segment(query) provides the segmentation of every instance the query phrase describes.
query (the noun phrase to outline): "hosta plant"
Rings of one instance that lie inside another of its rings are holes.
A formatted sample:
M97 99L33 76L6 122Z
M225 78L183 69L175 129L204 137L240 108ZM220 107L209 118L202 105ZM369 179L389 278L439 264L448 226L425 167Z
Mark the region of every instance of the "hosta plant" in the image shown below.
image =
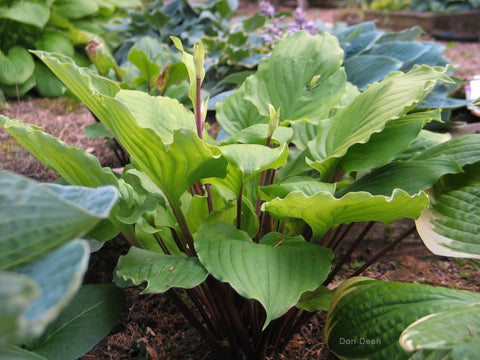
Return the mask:
M425 123L440 118L439 109L411 112L440 81L449 82L448 68L416 66L406 73L395 72L361 92L349 82L342 66L343 52L336 38L328 33L313 36L301 31L278 42L269 58L262 60L256 73L250 76L235 93L217 106L217 121L229 138L220 143L208 135L203 128L207 105L201 96L204 50L200 42L189 55L178 39L173 40L182 53L191 84L189 93L194 111L186 110L178 101L164 97L153 97L143 92L127 90L87 69L77 67L68 57L44 52L34 52L103 123L129 153L132 160L119 177L110 169L101 167L97 159L79 148L69 146L35 127L1 116L0 123L43 162L59 173L69 184L89 186L115 185L121 198L107 220L90 235L101 242L119 236L132 245L129 253L120 258L116 269L117 283L126 286L145 284L144 293L165 293L171 297L212 348L227 358L262 359L268 353L280 351L299 328L319 310L328 310L334 291L328 287L352 251L364 237L364 230L346 253L340 244L346 230L355 222L368 221L366 230L376 221L388 223L400 218L420 218L436 195L430 189L443 181L446 174L476 173L480 164L479 135L451 139L422 129ZM436 226L430 226L439 247L455 245L460 251L480 243L474 229L466 227L461 233L472 234L467 242L456 232L443 232ZM449 211L453 230L462 228L455 211ZM431 223L441 217L435 213L427 218ZM451 182L451 187L459 187L463 182ZM478 177L473 177L473 187L478 186ZM453 205L447 202L443 208L450 209Z
M111 285L82 285L82 280L88 264L90 249L87 233L108 216L118 198L118 191L112 186L100 187L95 189L77 186L64 186L49 184L40 184L10 172L0 171L0 262L0 359L39 359L60 360L75 359L87 352L107 334L118 318L123 303L123 291Z

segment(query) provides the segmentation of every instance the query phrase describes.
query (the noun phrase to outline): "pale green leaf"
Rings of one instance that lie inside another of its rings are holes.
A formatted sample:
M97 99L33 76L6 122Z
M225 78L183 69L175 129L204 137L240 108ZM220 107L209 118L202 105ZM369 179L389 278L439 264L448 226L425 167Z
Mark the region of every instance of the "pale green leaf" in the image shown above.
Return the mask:
M381 221L388 224L399 218L418 218L428 204L428 199L424 192L411 196L401 189L395 189L391 196L373 195L366 192L350 192L340 198L336 198L330 192L321 191L309 197L301 192L292 192L282 199L276 198L264 204L264 210L270 212L273 216L282 218L289 217L303 219L312 229L316 237L320 236L333 226L341 224L362 221Z
M304 292L316 289L325 279L330 269L333 256L330 250L305 241L301 236L285 238L281 233L271 233L257 244L252 241L248 234L235 228L232 224L224 223L218 223L210 225L203 225L195 235L195 245L200 261L214 277L221 281L230 283L235 290L244 297L258 300L266 310L267 316L264 328L273 320L281 316L297 303Z
M465 173L454 175L445 176L429 191L430 205L416 222L418 232L427 247L435 254L445 256L475 258L480 259L480 163L465 167Z
M116 270L117 275L126 280L130 280L136 285L146 282L147 286L141 293L162 293L173 287L184 288L192 288L199 285L206 279L208 272L196 258L192 257L184 257L168 255L132 247L126 255L120 257Z
M0 51L0 83L10 86L20 85L26 82L33 75L35 64L32 55L24 48L20 46L14 46L8 50L6 55Z
M47 359L34 353L15 346L11 346L9 347L4 347L0 348L0 359L3 360L49 360Z
M399 339L400 346L407 351L412 351L422 349L451 349L456 347L465 345L472 342L477 344L477 349L480 350L479 344L480 330L480 302L464 305L447 311L433 314L423 317L411 324L404 330Z
M366 359L373 360L394 359L403 360L409 359L411 355L403 350L398 343L399 336L406 327L421 318L434 313L453 310L469 304L478 303L480 299L480 295L462 290L407 283L378 281L362 277L355 277L344 282L335 292L327 318L325 334L328 347L338 356L349 359Z

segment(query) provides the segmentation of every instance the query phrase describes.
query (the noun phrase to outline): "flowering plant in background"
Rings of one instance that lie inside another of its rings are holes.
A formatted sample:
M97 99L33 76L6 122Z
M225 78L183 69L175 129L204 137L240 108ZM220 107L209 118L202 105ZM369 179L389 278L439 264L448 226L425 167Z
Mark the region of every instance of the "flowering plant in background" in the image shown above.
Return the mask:
M264 16L271 20L271 25L264 29L264 33L260 35L264 42L267 43L274 42L290 34L293 34L298 31L304 30L313 35L318 34L319 30L314 21L308 21L306 12L302 8L298 7L293 14L294 22L292 23L282 23L285 17L285 14L280 15L276 15L274 6L269 1L261 1L259 4L260 10Z

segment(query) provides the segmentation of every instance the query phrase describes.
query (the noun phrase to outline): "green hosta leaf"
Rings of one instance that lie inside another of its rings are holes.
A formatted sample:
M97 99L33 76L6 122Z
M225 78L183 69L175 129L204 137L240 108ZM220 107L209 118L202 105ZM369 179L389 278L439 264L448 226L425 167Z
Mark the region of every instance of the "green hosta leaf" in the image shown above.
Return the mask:
M106 336L117 321L122 309L124 301L124 294L122 290L112 285L100 284L90 284L82 287L73 299L57 318L46 330L42 337L29 344L33 352L51 360L74 360L86 353Z
M272 233L263 238L259 244L253 242L245 232L236 229L233 225L226 223L218 223L210 225L203 225L195 235L195 245L200 261L214 277L221 281L230 283L235 290L244 297L258 300L264 307L267 313L267 317L264 328L273 320L281 316L297 303L304 292L316 289L325 279L330 270L332 255L331 250L306 242L301 236L285 238L282 234Z
M34 72L25 82L17 86L15 85L10 85L10 86L0 83L0 90L7 96L13 98L23 97L25 95L32 89L36 86L36 80Z
M99 122L96 122L91 124L84 127L84 131L88 139L101 138L108 139L113 138L113 136L111 132L107 129L103 123Z
M255 124L244 129L240 131L226 140L221 143L224 144L243 143L246 144L257 144L266 145L268 134L268 124ZM289 142L293 135L293 130L288 127L277 127L273 133L272 138L272 143L284 144Z
M227 160L232 163L241 170L245 181L250 178L263 171L269 169L275 169L281 166L285 165L288 155L288 148L286 144L277 148L271 148L266 146L253 144L235 144L231 145L227 145L220 148Z
M126 280L130 280L137 285L147 281L147 286L141 293L162 293L173 287L186 288L192 288L200 284L206 279L208 272L196 258L192 257L181 257L166 255L133 247L129 251L127 255L120 257L116 270L117 275L121 276Z
M90 250L86 241L75 240L66 244L60 248L31 263L12 269L12 271L25 276L33 280L38 287L40 296L31 301L22 318L19 332L22 339L27 339L31 336L38 336L44 331L45 327L53 321L59 313L73 297L82 284L83 276L87 269Z
M116 177L110 168L102 168L97 158L79 147L75 146L70 146L51 135L41 131L38 127L31 125L25 125L22 121L9 119L0 115L0 124L28 150L44 164L51 168L67 180L71 185L81 185L91 187L96 187L104 185L116 185L117 181Z
M95 0L55 0L52 7L56 14L66 18L72 19L76 19L96 13L99 9L98 2Z
M23 84L33 75L35 64L32 55L24 48L20 46L14 46L8 50L7 56L0 51L0 83L11 86Z
M308 291L303 294L302 295L299 301L296 305L297 308L303 309L310 312L315 312L321 310L328 311L332 299L334 294L334 290L331 290L324 286L320 286L320 287L313 291Z
M434 158L422 160L414 160L388 163L388 164L376 169L362 177L352 184L340 190L337 195L342 195L348 192L366 191L372 194L388 196L395 189L400 188L410 194L414 194L420 191L430 188L439 178L445 174L454 173L459 173L463 171L456 161L451 157L446 155L442 155Z
M399 341L401 347L408 351L412 351L422 349L454 349L458 347L462 347L470 343L475 345L477 351L480 350L480 344L479 340L480 334L480 302L461 306L457 308L423 317L407 327L401 335Z
M27 24L35 26L39 28L43 28L49 20L50 14L50 9L47 3L36 2L30 1L17 1L10 5L12 6L4 7L0 7L0 18L4 18L14 20L24 24Z
M5 360L49 360L47 359L34 353L15 346L11 346L9 347L4 347L0 348L0 359Z
M39 295L39 289L33 280L23 275L12 272L0 271L0 350L0 358L2 358L2 351L7 344L16 342L21 337L22 317L30 302Z
M411 354L403 351L398 342L399 336L406 327L415 321L427 315L445 311L449 312L469 304L478 303L480 299L480 295L466 291L424 285L394 282L386 282L359 277L346 280L336 291L331 304L327 319L325 334L328 347L340 357L350 359L362 359L381 360L389 358L401 360L410 358Z
M274 216L283 218L288 217L302 219L311 226L315 236L322 236L330 227L341 224L362 221L381 221L385 223L390 223L397 219L406 217L417 219L428 204L428 197L423 193L411 196L401 189L395 189L390 197L379 195L375 196L365 192L350 192L340 198L336 198L330 192L321 191L309 197L301 192L292 192L283 199L276 198L264 204L264 210L268 211Z
M318 181L316 181L310 177L299 176L290 178L283 183L261 187L259 190L262 200L267 201L271 200L277 197L280 198L284 198L293 191L299 191L303 193L307 196L311 196L321 191L326 191L333 194L335 190L335 184L331 183L325 183Z
M181 104L177 100L166 97L153 97L143 92L137 91L122 90L117 94L116 98L126 105L140 127L153 129L160 137L163 144L170 144L173 140L173 131L179 129L189 129L195 132L196 127L193 113L189 111Z
M373 168L383 165L395 158L400 153L408 147L418 135L425 123L433 119L440 119L440 110L437 109L432 111L409 114L399 119L388 121L384 129L381 133L374 133L367 143L353 145L342 159L340 164L347 173L364 169Z
M108 216L118 197L118 193L114 187L105 187L93 189L69 186L65 187L57 185L43 185L11 173L0 171L0 269L6 269L39 257L68 241L84 234L94 227L100 220Z
M43 33L41 37L35 42L36 49L41 50L60 53L64 55L69 57L73 57L75 50L72 41L70 37L62 33L54 31L48 31Z
M405 151L396 157L396 160L407 160L413 158L424 151L433 147L443 142L447 141L451 139L451 135L448 133L438 133L427 130L421 130L418 136L410 145Z
M269 112L268 103L276 109L280 109L280 121L315 120L320 120L326 117L331 108L338 105L346 90L346 76L344 70L339 68L343 60L342 52L335 37L326 32L321 36L312 36L305 32L298 32L277 43L271 56L260 63L257 73L246 80L245 85L245 98L255 104L261 115L268 116Z
M254 104L245 99L245 84L242 84L238 90L227 98L226 100L217 104L216 109L216 120L224 131L230 136L234 136L242 130L257 124L268 124L268 117L260 114Z
M312 157L317 162L313 166L321 171L323 163L332 158L339 158L345 155L348 149L355 144L368 142L372 134L383 131L387 122L400 117L410 110L424 98L433 88L437 81L451 81L444 73L445 69L436 69L425 66L416 66L409 72L405 74L399 72L393 73L380 82L371 85L362 93L346 106L338 110L332 118L319 123L316 138L310 142L308 146Z
M435 254L445 256L480 258L480 163L476 163L465 168L465 173L454 175L445 176L429 191L430 205L416 222L418 232L427 247Z
M36 84L35 88L38 93L41 97L51 97L49 98L59 97L65 94L66 88L60 80L44 65L38 62L35 67L35 80Z

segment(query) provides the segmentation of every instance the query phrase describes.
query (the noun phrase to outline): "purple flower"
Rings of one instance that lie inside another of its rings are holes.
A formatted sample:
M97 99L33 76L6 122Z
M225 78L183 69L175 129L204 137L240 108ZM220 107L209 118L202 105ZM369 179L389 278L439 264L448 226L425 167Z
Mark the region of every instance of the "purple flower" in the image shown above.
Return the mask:
M317 35L319 30L317 26L313 21L309 21L303 26L303 30L305 30L312 35Z
M303 8L297 7L294 13L294 20L297 25L301 27L307 20L307 16L306 12L301 9Z
M275 12L275 10L273 6L270 2L266 1L260 1L259 5L260 9L263 13L264 16L273 16Z

